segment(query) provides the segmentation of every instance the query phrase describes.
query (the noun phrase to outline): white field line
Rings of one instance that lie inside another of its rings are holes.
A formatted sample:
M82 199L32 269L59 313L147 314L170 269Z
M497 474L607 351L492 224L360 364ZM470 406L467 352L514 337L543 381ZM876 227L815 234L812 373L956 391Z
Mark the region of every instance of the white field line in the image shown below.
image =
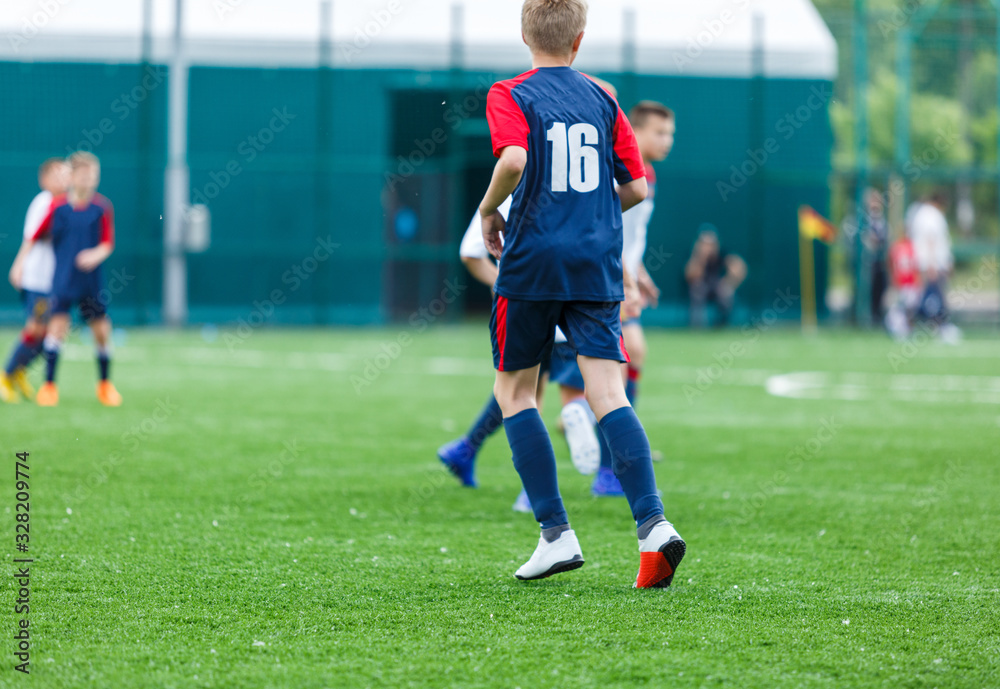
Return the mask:
M678 384L697 384L702 380L727 386L762 388L771 395L793 399L830 399L852 401L883 399L931 403L968 402L986 404L1000 404L1000 377L960 375L910 374L871 374L856 372L786 372L758 369L720 369L720 367L648 366L645 374L663 382ZM349 372L364 365L363 357L319 352L274 352L258 350L240 350L232 352L225 349L189 347L155 351L141 347L125 347L116 351L115 356L119 361L160 366L175 365L260 369L277 367L298 370L317 370L325 372ZM431 375L493 377L493 368L488 358L478 359L447 357L424 358L424 371ZM67 360L88 361L93 358L93 348L83 345L67 345L64 350Z
M770 395L794 399L828 399L854 401L876 399L930 403L959 403L1000 404L1000 377L955 375L911 374L888 375L880 374L813 372L797 372L772 376L766 381L765 388Z

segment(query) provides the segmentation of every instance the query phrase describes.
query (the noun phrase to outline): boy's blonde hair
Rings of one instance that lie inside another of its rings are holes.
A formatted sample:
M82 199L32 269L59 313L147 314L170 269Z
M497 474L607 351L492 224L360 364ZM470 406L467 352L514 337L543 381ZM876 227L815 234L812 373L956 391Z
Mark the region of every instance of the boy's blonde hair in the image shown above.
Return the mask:
M588 8L586 0L525 0L522 10L522 30L527 43L532 51L552 55L561 55L571 51L575 40L586 27Z
M98 156L86 151L77 151L69 156L68 161L71 167L74 169L85 166L91 166L100 169L100 162Z

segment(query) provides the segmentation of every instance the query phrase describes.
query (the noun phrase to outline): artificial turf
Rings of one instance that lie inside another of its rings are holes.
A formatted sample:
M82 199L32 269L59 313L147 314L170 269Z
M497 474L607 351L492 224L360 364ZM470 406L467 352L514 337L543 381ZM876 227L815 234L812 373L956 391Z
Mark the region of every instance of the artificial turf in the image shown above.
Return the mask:
M31 678L14 671L15 586L4 586L1 687L639 687L997 687L1000 683L1000 357L993 332L950 348L932 341L905 348L878 335L829 334L809 339L787 330L653 333L637 411L664 460L655 467L669 517L688 541L688 553L670 590L633 591L637 560L634 526L624 500L589 497L589 478L574 473L563 441L553 431L564 497L587 561L582 569L546 580L520 584L511 575L537 544L534 520L509 509L520 487L502 431L480 452L479 490L462 489L440 466L434 450L463 431L490 392L492 376L485 325L426 330L257 331L237 341L224 333L133 331L119 348L113 371L126 406L102 409L93 397L94 364L85 345L70 347L61 370L62 405L52 410L25 404L0 408L0 450L8 466L1 490L8 575L14 572L14 453L31 452ZM829 371L790 393L773 375ZM554 428L558 396L550 389L544 416Z

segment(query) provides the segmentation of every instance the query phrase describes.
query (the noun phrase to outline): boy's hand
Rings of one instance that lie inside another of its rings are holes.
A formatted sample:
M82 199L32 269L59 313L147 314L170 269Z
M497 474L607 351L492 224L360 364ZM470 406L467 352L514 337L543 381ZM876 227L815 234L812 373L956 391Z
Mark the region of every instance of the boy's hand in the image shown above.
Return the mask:
M22 282L22 267L20 262L16 261L12 266L9 273L9 279L10 283L15 289L20 290Z
M501 259L503 245L502 244L501 237L505 229L505 222L503 217L496 209L488 215L482 215L482 229L484 242L490 254L498 261Z
M96 269L106 258L97 247L83 250L77 254L75 261L77 268L84 272L89 273Z
M638 288L645 304L650 305L654 308L658 306L658 300L661 293L659 289L645 270L640 270L638 278Z

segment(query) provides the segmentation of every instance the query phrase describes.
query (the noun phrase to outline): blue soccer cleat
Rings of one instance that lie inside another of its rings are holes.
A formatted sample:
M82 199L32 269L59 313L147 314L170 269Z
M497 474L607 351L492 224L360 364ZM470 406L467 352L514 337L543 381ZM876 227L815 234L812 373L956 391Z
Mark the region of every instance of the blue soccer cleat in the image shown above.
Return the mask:
M593 496L598 497L624 497L625 494L618 479L611 468L601 467L595 477L591 491Z
M439 448L437 454L440 460L454 476L458 478L464 487L476 488L478 484L475 478L475 461L477 452L469 442L467 438L463 436Z

